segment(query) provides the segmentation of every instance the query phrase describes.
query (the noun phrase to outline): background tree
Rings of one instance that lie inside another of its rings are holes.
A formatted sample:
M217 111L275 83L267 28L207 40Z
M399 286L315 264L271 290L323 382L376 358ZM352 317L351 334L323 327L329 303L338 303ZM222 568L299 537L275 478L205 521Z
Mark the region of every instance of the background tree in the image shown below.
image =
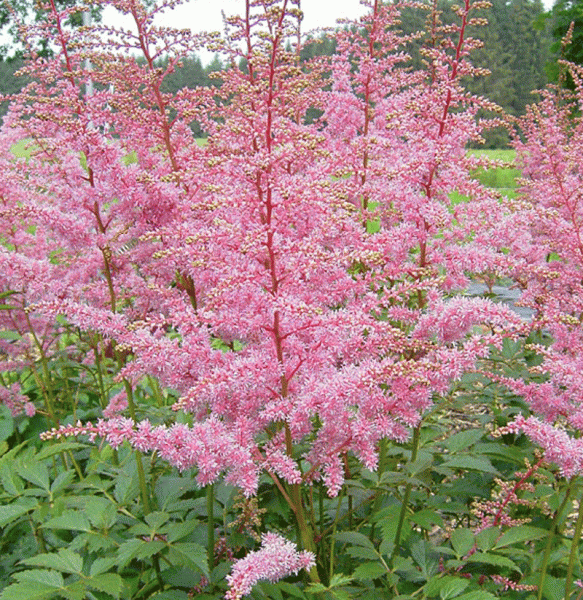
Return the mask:
M551 49L555 57L559 55L566 60L579 65L583 64L583 3L576 0L557 0L550 12L550 28L553 41ZM559 66L555 60L547 63L547 72L551 80L557 80L559 76ZM574 25L569 44L563 46L561 42L568 32L571 23L575 24ZM567 85L572 86L572 79L569 74Z

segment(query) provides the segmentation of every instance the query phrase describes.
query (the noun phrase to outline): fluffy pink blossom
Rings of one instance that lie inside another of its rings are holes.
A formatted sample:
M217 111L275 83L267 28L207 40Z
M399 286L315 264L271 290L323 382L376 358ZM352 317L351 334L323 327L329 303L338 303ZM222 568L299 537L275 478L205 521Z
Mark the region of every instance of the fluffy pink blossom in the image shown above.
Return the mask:
M269 532L262 535L261 549L249 553L242 559L236 561L232 568L231 574L227 576L229 590L225 596L226 600L237 600L250 593L253 587L259 580L266 579L273 583L290 575L294 575L303 569L308 570L315 565L315 556L310 552L304 551L298 552L295 544L274 533Z

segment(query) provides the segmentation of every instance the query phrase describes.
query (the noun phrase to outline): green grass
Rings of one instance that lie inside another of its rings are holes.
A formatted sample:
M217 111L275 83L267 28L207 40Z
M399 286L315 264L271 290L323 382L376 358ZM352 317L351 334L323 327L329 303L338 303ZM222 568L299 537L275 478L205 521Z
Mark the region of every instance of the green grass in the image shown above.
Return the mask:
M28 158L31 153L31 148L26 147L30 140L25 138L21 140L15 144L11 147L11 151L14 156L18 158Z
M477 170L476 175L479 181L486 186L498 189L505 192L514 190L516 186L516 179L520 174L520 170L513 168L496 168L487 170L481 169ZM470 153L476 156L486 156L491 159L511 163L514 159L516 154L514 150L508 149L502 150L472 150Z

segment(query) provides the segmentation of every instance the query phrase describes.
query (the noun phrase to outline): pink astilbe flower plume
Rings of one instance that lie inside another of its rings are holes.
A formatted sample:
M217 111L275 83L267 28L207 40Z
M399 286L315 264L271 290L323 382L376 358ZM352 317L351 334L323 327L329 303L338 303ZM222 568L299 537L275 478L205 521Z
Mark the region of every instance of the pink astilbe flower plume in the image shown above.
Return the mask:
M297 552L295 544L274 533L265 533L262 537L261 547L259 551L250 552L246 557L235 562L232 568L231 574L227 576L229 590L225 596L226 600L238 600L251 592L253 586L262 579L266 579L273 583L289 575L296 574L303 569L307 570L315 565L315 558L313 554L307 551Z

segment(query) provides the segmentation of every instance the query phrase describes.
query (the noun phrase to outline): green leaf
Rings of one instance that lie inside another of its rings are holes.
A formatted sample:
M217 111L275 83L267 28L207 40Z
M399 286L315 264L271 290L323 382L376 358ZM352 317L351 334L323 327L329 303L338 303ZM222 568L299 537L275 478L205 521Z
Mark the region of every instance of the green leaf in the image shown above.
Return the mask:
M2 330L4 331L0 331L0 339L7 340L20 340L22 336L16 332L7 330Z
M185 537L192 533L198 526L198 522L194 519L191 519L182 523L173 523L168 526L167 533L167 539L170 544Z
M467 584L461 588L459 594L470 582L466 579L449 575L437 574L428 581L423 588L424 594L430 597L438 595L442 596L442 590L456 589L458 585L455 583L461 581ZM446 593L450 593L447 590Z
M358 532L341 532L335 534L335 538L338 542L350 544L370 549L375 550L374 546L368 537Z
M67 548L61 548L58 553L44 554L40 554L20 562L29 566L44 567L65 573L78 574L82 573L83 561L82 557Z
M116 479L114 494L115 499L121 504L127 504L132 502L139 494L139 484L136 471L133 465L125 465L125 466Z
M37 460L44 460L62 452L72 451L80 449L87 448L89 445L72 441L61 441L58 443L54 443L41 449L37 455Z
M117 507L111 500L104 498L95 496L86 501L84 512L93 527L102 530L111 528L117 522Z
M433 525L437 525L444 528L444 523L442 517L436 512L428 509L424 509L417 512L409 518L411 521L416 524L427 530L431 529Z
M74 511L66 511L61 515L53 518L44 523L41 527L49 529L62 529L67 530L88 532L91 531L91 526L86 516L82 512Z
M548 536L549 532L544 529L526 525L513 527L504 533L500 538L494 547L497 549L517 543L521 543L525 541L529 541L543 538Z
M4 527L24 515L38 506L37 502L33 501L24 503L24 501L17 504L13 504L2 506L0 506L0 527Z
M337 573L332 576L328 589L344 585L351 583L353 578L349 576L347 576L342 573Z
M0 481L5 491L12 496L20 496L24 489L23 481L8 464L0 463Z
M480 428L478 429L471 429L459 432L446 439L443 443L443 446L448 449L452 454L467 449L473 445L484 436L484 430Z
M15 572L14 577L20 581L8 586L0 595L0 600L45 600L53 597L56 592L62 589L64 582L62 575L56 571L38 570Z
M120 566L124 566L134 559L141 560L148 559L152 556L160 552L167 545L163 542L158 540L152 541L146 541L134 538L123 543L118 549L118 557Z
M354 558L358 558L368 560L378 560L379 556L378 552L375 550L358 546L352 546L346 549L347 554Z
M123 579L120 575L113 573L104 573L90 578L86 580L86 585L92 589L107 593L117 599L121 597L124 585Z
M566 579L562 579L556 578L552 576L547 573L544 580L543 589L543 597L549 600L564 600L564 595Z
M48 586L61 587L64 585L64 580L62 575L52 570L42 570L38 569L36 570L29 570L16 572L13 576L21 583L31 583Z
M469 529L457 529L451 534L451 538L450 540L453 548L458 558L466 555L474 546L474 535Z
M159 532L163 525L167 523L170 517L169 513L159 511L155 511L145 516L145 520L150 527L152 535Z
M0 405L0 441L4 441L10 437L14 431L14 419L9 408L4 405Z
M483 563L505 568L508 568L514 571L521 573L520 568L512 561L506 557L491 553L483 552L478 552L465 559L471 563Z
M487 458L483 457L464 455L465 456L458 455L447 460L441 465L444 467L467 470L473 470L481 472L485 472L494 474L498 474L498 472Z
M490 527L481 531L475 535L476 543L479 549L483 551L491 550L495 545L497 540L500 535L499 527Z
M50 485L49 480L48 467L44 464L35 459L35 462L27 462L23 464L19 464L17 467L17 471L20 476L36 486L50 492Z
M298 586L288 582L280 581L278 584L281 589L291 595L301 599L301 600L305 600L306 597L302 590Z
M361 564L354 570L353 577L358 580L373 580L386 575L387 571L380 561L374 562L371 561Z
M168 557L173 564L177 564L179 560L183 565L196 571L200 570L208 577L209 573L208 566L207 553L205 548L199 544L195 543L177 543L170 546Z
M458 578L453 578L455 579L448 580L443 587L439 591L440 598L443 600L448 600L452 598L458 597L468 586L470 582L466 579Z
M488 592L480 590L476 591L473 591L462 595L457 598L457 600L495 600L496 598L495 596Z
M429 543L424 540L420 540L411 545L411 555L416 563L420 567L421 571L425 578L429 579L438 569L438 562L436 556Z
M99 575L106 572L113 568L118 566L118 561L116 557L108 557L106 558L99 558L94 561L91 566L90 571L90 576L94 576Z
M59 492L66 487L75 479L76 472L72 469L65 471L61 472L54 480L50 487L50 490L53 495Z

